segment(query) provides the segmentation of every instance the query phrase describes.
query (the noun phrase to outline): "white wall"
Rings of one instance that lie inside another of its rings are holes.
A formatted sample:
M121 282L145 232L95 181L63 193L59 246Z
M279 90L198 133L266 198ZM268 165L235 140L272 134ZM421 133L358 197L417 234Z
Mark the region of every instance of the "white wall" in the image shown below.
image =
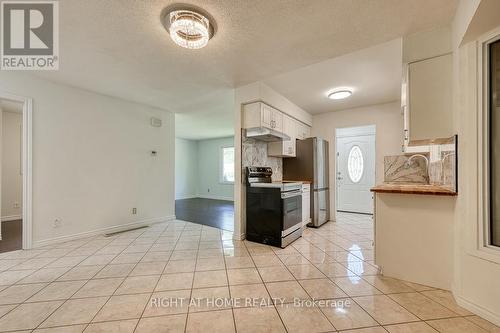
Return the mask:
M226 137L203 140L189 140L176 138L176 171L175 175L176 189L176 199L183 199L197 197L234 201L234 184L224 184L220 182L221 154L221 147L234 146L234 137Z
M480 174L481 160L478 147L482 147L478 141L479 134L483 132L478 123L478 113L482 111L478 106L478 73L477 42L473 41L455 51L458 89L456 89L455 104L455 123L459 137L459 157L458 174L459 193L455 215L455 280L453 290L455 296L461 305L500 326L500 290L499 286L500 276L500 251L493 251L489 253L479 250L482 246L478 242L480 226L486 223L481 217L482 207L479 203L483 196L480 191L478 178Z
M2 165L1 170L1 215L2 221L20 219L22 214L22 195L21 152L21 137L22 113L8 112L2 111L1 152L1 161Z
M184 199L197 197L198 191L198 142L194 140L190 140L177 138L175 140L175 199Z
M220 182L221 154L221 148L225 146L234 146L234 137L228 137L226 138L222 138L198 141L198 163L199 167L198 174L198 196L206 198L225 200L234 200L234 184L224 184Z
M335 191L336 187L336 167L335 158L336 148L335 129L340 128L371 125L376 125L376 184L383 182L384 176L384 156L391 155L397 155L402 153L403 133L403 121L401 113L400 101L391 103L376 105L352 109L337 111L315 115L313 117L313 124L311 132L312 136L320 137L329 141L330 195L330 204L331 218L334 219L336 208L336 195Z
M1 164L2 154L2 146L0 143L0 217L1 217L1 204L2 199L1 188L1 178L2 168ZM3 125L3 114L1 106L0 107L0 138L2 137ZM2 222L1 218L0 219L0 242L2 239Z
M33 239L35 245L41 245L50 240L55 240L74 235L82 235L139 221L158 221L174 217L174 115L166 111L54 83L16 72L2 72L0 79L0 90L33 98ZM153 116L163 119L162 128L151 127L149 118ZM61 219L61 227L53 227L54 219ZM131 209L136 206L139 214L131 215ZM149 153L155 149L158 154L155 158Z

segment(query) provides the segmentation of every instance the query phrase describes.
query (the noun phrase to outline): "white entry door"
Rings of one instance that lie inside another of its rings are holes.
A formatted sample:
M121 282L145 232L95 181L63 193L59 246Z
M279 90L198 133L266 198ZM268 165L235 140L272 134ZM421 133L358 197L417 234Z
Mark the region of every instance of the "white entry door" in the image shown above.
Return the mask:
M373 214L373 197L370 190L375 184L375 126L360 127L337 129L336 135L337 163L336 161L337 206L337 210L341 211L361 213Z

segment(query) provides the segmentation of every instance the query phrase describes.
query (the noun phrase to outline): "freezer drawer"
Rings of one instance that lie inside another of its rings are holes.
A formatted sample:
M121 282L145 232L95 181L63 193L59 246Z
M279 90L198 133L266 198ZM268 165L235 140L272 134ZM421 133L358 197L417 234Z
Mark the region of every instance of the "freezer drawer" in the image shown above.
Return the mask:
M325 223L329 221L330 217L329 198L329 189L320 189L313 191L312 201L312 208L313 206L312 213L311 222L310 226L318 227Z

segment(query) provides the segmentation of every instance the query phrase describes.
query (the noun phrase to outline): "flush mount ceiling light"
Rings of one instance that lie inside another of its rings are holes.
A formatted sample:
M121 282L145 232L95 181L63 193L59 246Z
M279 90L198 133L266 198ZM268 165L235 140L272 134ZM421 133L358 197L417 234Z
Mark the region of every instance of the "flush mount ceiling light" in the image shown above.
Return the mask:
M327 95L329 99L337 100L344 99L350 97L352 94L352 89L342 88L341 89L337 89L328 93Z
M201 14L199 11L188 8L169 10L163 17L163 23L169 33L172 40L179 46L190 49L199 49L205 47L208 43L210 39L214 34L213 22L208 17L208 15Z

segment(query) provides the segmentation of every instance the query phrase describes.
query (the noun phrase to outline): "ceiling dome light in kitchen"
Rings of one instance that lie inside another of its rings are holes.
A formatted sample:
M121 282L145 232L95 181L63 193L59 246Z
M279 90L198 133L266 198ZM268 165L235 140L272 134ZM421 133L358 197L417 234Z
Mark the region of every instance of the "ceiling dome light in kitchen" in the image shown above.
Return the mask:
M328 94L328 98L335 100L344 99L350 97L352 94L352 90L346 89L341 89L339 90L335 90L329 93Z
M179 9L177 10L173 10L167 13L163 18L165 26L169 32L171 39L179 46L190 49L199 49L205 47L214 33L213 25L210 21L208 17L196 11L188 9Z

